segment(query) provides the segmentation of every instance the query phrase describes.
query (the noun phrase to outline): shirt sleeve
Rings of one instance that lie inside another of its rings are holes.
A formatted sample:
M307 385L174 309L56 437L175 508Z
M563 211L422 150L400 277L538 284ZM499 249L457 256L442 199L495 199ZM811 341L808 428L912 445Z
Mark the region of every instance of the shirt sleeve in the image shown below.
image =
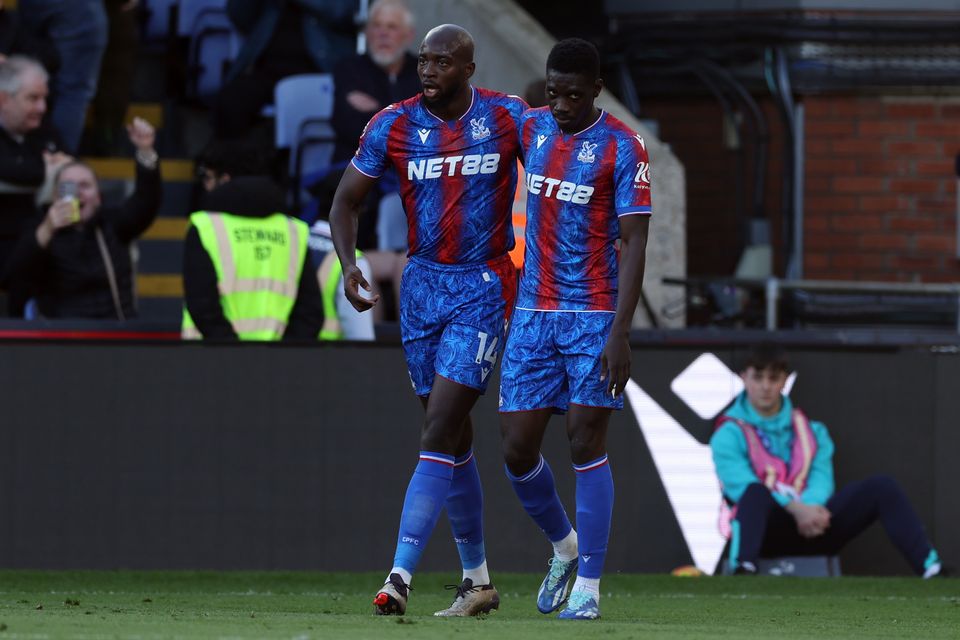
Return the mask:
M396 118L395 106L391 105L378 113L367 123L359 140L359 146L353 158L352 163L357 170L371 178L378 178L385 172L388 166L387 152L387 142L390 129Z
M636 214L652 214L649 166L649 162L644 140L637 134L630 137L623 135L618 137L615 177L615 203L617 216Z
M803 503L815 505L825 505L834 492L835 485L832 458L834 451L834 445L824 424L816 421L811 421L811 426L817 441L817 451L812 462L807 481L807 485L800 498Z

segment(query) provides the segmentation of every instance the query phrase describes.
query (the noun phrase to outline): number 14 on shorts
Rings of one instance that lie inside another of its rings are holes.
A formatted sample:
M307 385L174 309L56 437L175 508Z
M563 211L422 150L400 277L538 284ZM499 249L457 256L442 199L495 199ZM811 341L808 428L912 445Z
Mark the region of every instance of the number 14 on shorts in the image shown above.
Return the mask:
M494 336L491 342L489 333L478 331L479 343L478 349L474 363L481 365L481 370L482 380L485 380L495 365L498 355L497 348L499 340L499 336ZM485 361L490 366L484 366Z

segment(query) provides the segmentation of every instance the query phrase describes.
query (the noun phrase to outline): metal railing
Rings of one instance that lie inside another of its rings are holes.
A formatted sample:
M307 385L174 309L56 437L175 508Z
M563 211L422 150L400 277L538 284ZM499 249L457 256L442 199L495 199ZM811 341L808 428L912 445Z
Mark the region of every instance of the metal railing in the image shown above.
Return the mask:
M955 330L960 335L960 283L943 283L939 284L861 281L836 281L799 279L795 280L775 278L759 279L719 278L663 278L664 284L680 285L688 287L701 287L712 284L765 292L765 325L768 330L778 330L779 318L778 305L782 292L788 290L833 293L876 294L953 297L955 301Z

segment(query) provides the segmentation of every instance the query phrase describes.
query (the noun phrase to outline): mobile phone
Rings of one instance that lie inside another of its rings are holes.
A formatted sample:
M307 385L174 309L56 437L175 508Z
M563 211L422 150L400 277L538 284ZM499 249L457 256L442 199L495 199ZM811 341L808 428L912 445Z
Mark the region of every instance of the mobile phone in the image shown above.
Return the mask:
M79 210L79 202L77 197L78 189L77 183L72 181L64 181L59 183L57 191L60 199L70 200L73 208L73 212L71 218L74 223L80 220Z
M61 181L58 186L58 198L76 198L78 191L77 183L72 181Z

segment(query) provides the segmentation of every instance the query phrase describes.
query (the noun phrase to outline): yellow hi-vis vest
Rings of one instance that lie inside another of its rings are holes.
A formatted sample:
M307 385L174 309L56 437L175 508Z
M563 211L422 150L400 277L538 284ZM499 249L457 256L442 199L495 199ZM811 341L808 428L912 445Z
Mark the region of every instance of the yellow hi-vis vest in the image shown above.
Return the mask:
M342 275L342 266L334 251L329 251L323 258L317 272L318 282L321 293L324 313L324 320L319 339L326 340L343 340L343 330L337 312L336 304L338 289ZM355 255L358 260L363 257L362 251L356 250Z
M279 340L283 335L296 300L300 277L307 253L308 227L301 221L277 212L265 218L253 218L201 211L190 215L190 222L197 230L202 244L215 267L223 313L241 340ZM185 307L181 334L184 339L196 339L202 337Z

